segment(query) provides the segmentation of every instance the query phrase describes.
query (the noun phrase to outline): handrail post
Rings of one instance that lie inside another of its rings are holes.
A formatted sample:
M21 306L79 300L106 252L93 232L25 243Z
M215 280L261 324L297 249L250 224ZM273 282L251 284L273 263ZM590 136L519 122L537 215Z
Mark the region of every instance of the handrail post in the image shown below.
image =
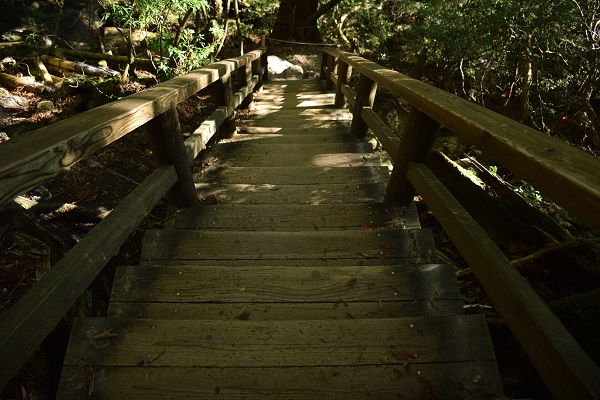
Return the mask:
M258 58L253 61L252 62L252 76L256 75L258 78L258 80L255 86L254 91L260 93L264 92L263 91L263 73L262 58Z
M394 167L385 194L385 202L391 204L403 206L409 205L413 200L415 193L415 189L409 181L407 177L407 171L408 167L411 162L422 163L426 162L434 143L440 124L423 112L414 107L412 107L409 118L401 144L394 163Z
M240 81L244 87L245 86L250 87L252 83L252 64L248 61L245 66L239 70L240 76ZM250 91L246 97L243 100L239 107L241 109L254 110L254 96L253 91Z
M373 106L377 88L377 83L365 75L364 74L360 74L357 90L355 105L353 112L353 118L350 132L355 137L359 139L365 139L368 127L361 115L364 106L365 107L373 108Z
M158 165L174 165L178 176L178 180L168 192L167 195L169 201L179 208L183 208L191 206L197 202L197 196L192 174L191 166L189 165L186 150L184 144L176 107L173 107L146 123L147 132L155 161Z
M227 71L218 81L214 83L214 95L218 105L227 107L227 118L221 125L218 130L219 137L225 138L230 137L236 132L235 112L232 79L231 73Z
M333 73L335 66L335 57L331 55L330 54L327 58L326 78L325 82L325 86L326 90L332 90L334 89L334 85L332 80L331 79L331 74Z
M334 103L336 108L343 108L345 104L345 99L344 95L342 91L342 87L347 83L351 75L352 69L348 64L340 59L339 63L338 72L338 78L336 88L336 94Z
M320 78L319 76L320 81L326 81L328 76L327 66L329 57L331 57L329 54L322 50L321 55L321 59Z
M269 78L268 73L268 56L266 50L261 56L262 76L262 81L267 82L268 82Z

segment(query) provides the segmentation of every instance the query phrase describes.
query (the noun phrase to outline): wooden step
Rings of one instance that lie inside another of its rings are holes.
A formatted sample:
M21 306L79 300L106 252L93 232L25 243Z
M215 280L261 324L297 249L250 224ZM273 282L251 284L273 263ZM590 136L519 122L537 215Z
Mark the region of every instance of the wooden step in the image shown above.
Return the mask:
M382 201L385 190L384 185L376 183L364 184L332 184L326 183L310 185L237 184L217 184L204 183L195 185L200 198L206 200L210 203L226 204L303 204L362 203L374 203Z
M304 121L352 121L352 114L345 109L330 108L323 107L309 108L288 107L277 109L261 109L249 114L254 121L268 120L273 123L292 124L292 127L295 122Z
M230 154L225 157L221 157L211 152L205 158L204 165L213 165L219 167L228 167L232 166L247 167L309 167L332 168L342 167L347 168L367 166L387 166L391 165L389 158L386 154L380 153L332 153L314 154L309 156L300 153L294 152L278 155L257 153L249 155L235 155L235 153Z
M474 361L457 363L425 363L415 366L410 363L402 365L314 367L268 368L198 368L152 367L123 368L117 367L86 367L68 366L63 369L63 380L59 389L58 399L78 400L91 398L88 393L95 394L91 397L109 400L208 399L222 398L233 399L275 399L306 400L323 399L327 400L366 399L496 399L504 398L495 361ZM87 386L84 382L94 382L93 388Z
M384 228L389 229L419 229L420 225L415 204L398 209L378 203L372 204L357 203L308 205L290 204L257 204L253 205L239 204L225 204L211 205L200 203L177 214L174 225L175 229L264 230L309 230L313 231L328 230L362 229L371 230Z
M294 144L252 141L245 141L247 142L220 143L212 148L211 155L218 157L229 157L242 158L246 156L267 155L270 157L280 157L286 159L288 154L297 154L309 158L322 154L341 153L369 153L373 151L373 146L369 143L292 143Z
M307 129L288 129L275 132L252 133L244 130L240 130L233 137L221 140L219 144L223 143L240 142L244 143L248 142L259 143L263 145L267 145L272 143L277 144L306 144L311 143L315 144L336 143L340 143L344 144L351 143L357 143L357 140L352 137L346 129L332 129L329 134L323 132Z
M435 248L431 232L425 228L417 230L372 230L268 232L195 230L150 230L146 232L143 242L142 260L266 260L271 259L282 260L305 259L354 259L358 258L379 260L388 259L396 259L397 263L428 263L435 258Z
M459 316L361 320L255 321L206 321L114 318L76 318L67 352L58 399L88 398L93 392L95 398L212 398L216 396L256 398L330 398L343 399L357 397L396 398L410 394L409 398L453 398L457 397L488 398L502 392L484 315L463 315Z
M348 127L351 125L351 121L346 119L312 119L296 118L298 119L291 118L286 120L271 118L264 118L260 119L243 119L238 121L238 125L241 127L272 127L284 129L289 127L298 128L306 128L319 129L323 128Z
M463 303L462 299L395 301L383 302L347 302L340 298L336 302L330 303L325 302L321 303L190 303L125 302L113 301L109 304L107 317L165 319L224 320L255 320L264 321L287 320L326 320L349 319L396 318L411 316L425 316L457 315L463 313Z
M220 266L206 266L198 267L191 265L177 267L147 266L135 266L119 267L115 276L111 301L132 302L185 303L305 303L367 302L378 305L384 302L409 301L430 301L434 304L439 301L462 299L452 266L438 264L385 266L343 267L317 267L291 268L282 263L282 266L232 268Z
M194 178L195 182L201 182L205 183L218 182L228 184L234 183L249 184L258 184L267 183L277 185L301 185L326 183L330 184L367 183L378 183L385 184L389 181L390 173L387 167L328 168L306 167L221 167L214 165L207 165L195 169Z

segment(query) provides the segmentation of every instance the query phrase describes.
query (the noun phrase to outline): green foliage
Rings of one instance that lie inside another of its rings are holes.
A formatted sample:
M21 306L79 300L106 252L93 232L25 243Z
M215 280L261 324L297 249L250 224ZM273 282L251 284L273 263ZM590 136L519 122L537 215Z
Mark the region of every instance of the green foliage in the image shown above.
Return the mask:
M175 44L175 33L185 14L190 10L194 13L199 10L209 8L207 0L139 0L131 1L107 0L103 3L106 18L111 18L118 26L127 30L153 30L158 33L157 37L149 42L150 47L161 55L166 54L171 59L171 64L160 64L157 69L167 78L195 69L207 63L211 48L204 43L204 37L199 33L185 26L180 27L181 31L179 42ZM130 47L134 48L130 38L124 35Z

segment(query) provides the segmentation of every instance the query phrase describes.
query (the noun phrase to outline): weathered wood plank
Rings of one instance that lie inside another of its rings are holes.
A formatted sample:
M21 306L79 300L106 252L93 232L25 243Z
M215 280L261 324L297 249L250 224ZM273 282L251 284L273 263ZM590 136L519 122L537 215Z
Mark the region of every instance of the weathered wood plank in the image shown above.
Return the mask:
M169 201L176 207L188 207L194 204L198 201L194 184L190 163L188 162L187 155L179 122L178 114L176 108L171 108L150 121L145 125L151 147L154 160L157 165L173 165L178 175L178 180L169 190L167 194Z
M210 205L202 204L186 209L177 214L174 227L178 229L210 229L243 230L331 230L394 228L405 229L409 228L418 229L420 225L415 204L405 208L397 208L387 207L382 204L347 203L332 205L328 204L310 205L286 204L257 204L253 205L227 204Z
M401 140L392 129L388 127L382 119L370 108L363 108L361 115L363 119L374 133L377 138L382 145L384 150L386 151L392 160L396 160L398 151L400 147Z
M214 167L212 165L204 168L198 168L194 176L196 182L244 183L268 183L278 185L296 185L326 183L336 184L349 183L387 183L390 175L388 167L327 168L305 167L289 167L285 168L271 167Z
M430 264L424 265L357 267L320 267L290 268L286 266L252 267L244 268L182 266L178 268L169 268L157 266L140 266L118 267L115 277L111 301L136 301L170 303L205 302L226 303L239 302L262 303L312 303L335 302L342 298L345 302L371 301L376 302L444 300L461 298L453 268L448 265Z
M325 266L329 267L340 266L378 266L399 265L405 263L411 263L416 264L430 261L427 252L422 252L407 258L387 258L383 259L375 258L367 258L359 256L348 258L330 258L308 259L291 259L285 260L285 265L289 267L302 268L309 266ZM174 266L188 265L205 266L248 267L279 266L283 263L281 259L246 259L242 260L220 259L195 259L191 260L185 259L162 259L160 260L140 259L140 265L151 265ZM435 257L432 257L431 262L436 262ZM435 254L435 249L431 249L432 253Z
M223 106L217 108L184 142L185 145L188 163L190 164L204 148L204 147L208 142L217 132L220 125L229 117L227 107Z
M308 121L330 121L334 120L341 121L351 121L353 115L344 109L329 109L321 107L315 108L293 108L271 109L262 109L262 107L256 111L258 112L251 114L253 121L267 120L272 123L293 123L289 120L299 121L297 120Z
M52 330L75 301L94 279L112 256L117 253L123 243L147 214L178 179L173 166L160 167L128 196L102 221L87 235L9 310L0 315L0 358L5 361L4 367L0 369L0 388L6 384Z
M153 320L114 318L79 318L75 321L64 364L78 366L83 356L87 365L106 366L140 366L149 363L155 367L285 367L359 365L404 365L408 362L417 363L471 361L490 361L495 359L483 315L460 315L445 317L413 317L390 319L372 319L367 323L361 320L308 321L225 321ZM113 336L98 340L93 338L109 330Z
M342 143L334 143L330 142L322 143L300 143L288 144L268 143L257 141L248 141L241 143L237 142L225 143L220 143L212 148L211 154L217 157L223 157L232 155L237 157L250 156L257 154L263 154L286 159L288 154L295 153L305 156L307 158L317 155L331 153L369 153L373 151L372 145L368 142Z
M229 167L233 166L244 167L288 167L292 165L296 167L310 167L333 168L340 167L342 168L368 166L384 166L392 164L387 155L380 153L341 153L319 154L307 155L294 152L285 155L285 157L274 157L271 155L258 153L246 155L236 155L233 153L225 157L219 157L210 153L207 155L205 163L220 167Z
M495 361L474 361L459 363L432 363L354 367L345 366L283 369L275 368L170 368L148 366L135 368L111 367L81 368L75 366L63 368L63 380L59 389L58 399L80 400L89 399L88 386L84 383L89 379L94 379L92 399L121 400L125 398L133 400L174 399L212 399L216 398L237 399L261 399L267 397L281 399L313 399L344 400L355 398L396 399L479 399L502 398L502 383L499 378Z
M302 135L309 134L316 137L317 135L338 137L349 135L349 126L329 127L321 127L317 129L309 127L295 127L287 125L284 127L255 127L240 125L237 134L234 138L237 136L254 135L268 135L272 134L285 135Z
M555 395L560 398L600 398L600 370L523 277L519 273L496 245L453 196L424 164L410 164L408 170L408 178L430 207L481 283L532 361Z
M279 130L279 132L270 132L254 133L244 130L239 131L231 138L222 140L218 143L221 143L255 141L266 145L274 143L283 144L297 144L318 143L322 144L329 143L357 143L356 139L352 138L349 134L343 130L333 130L328 133L309 129L297 129Z
M331 303L223 303L219 304L207 303L170 303L124 302L112 301L109 305L107 316L126 318L201 320L233 320L237 319L266 321L283 320L316 320L394 318L429 315L456 315L463 314L463 304L462 299L458 300L412 301L378 302L348 302L342 299Z
M0 147L0 205L71 166L93 152L111 143L164 112L215 81L221 76L260 56L260 51L253 51L243 56L213 64L122 99L85 112L73 117L50 125L4 143Z
M384 194L384 185L379 183L361 184L348 183L344 184L333 184L327 183L308 185L284 185L262 184L219 184L201 183L195 185L199 196L210 204L214 203L223 204L326 204L353 203L374 203L382 201Z
M430 231L426 229L421 230L335 231L257 232L204 231L184 230L156 230L146 231L143 247L142 258L158 260L193 259L210 259L214 260L227 259L235 260L256 259L264 260L269 259L318 259L371 258L378 259L416 257L424 257L419 263L424 262L428 252L431 258L435 249Z
M306 119L302 118L298 119L290 118L287 122L280 120L275 120L267 118L262 119L252 120L245 119L243 120L238 120L239 127L266 127L285 128L289 127L300 128L309 128L316 129L338 127L350 127L351 121L344 119L336 119L332 118L326 119Z
M440 127L438 123L426 114L419 110L413 107L410 113L403 138L402 143L397 152L394 161L394 166L386 192L385 198L385 202L390 204L407 205L412 202L415 194L415 190L406 176L406 172L410 163L413 162L425 163L428 158Z
M600 232L600 160L550 136L440 89L435 88L422 82L388 69L350 53L344 53L334 49L324 49L323 51L334 55L396 94L458 135L476 146L488 156L537 188L544 194L576 216L583 222Z

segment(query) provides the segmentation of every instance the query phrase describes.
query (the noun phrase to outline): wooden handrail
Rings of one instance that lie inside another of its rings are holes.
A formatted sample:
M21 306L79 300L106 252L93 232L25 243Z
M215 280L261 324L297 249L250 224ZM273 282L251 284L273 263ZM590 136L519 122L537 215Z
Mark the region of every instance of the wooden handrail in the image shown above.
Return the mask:
M243 56L215 63L115 102L102 106L4 143L0 147L0 205L81 160L96 150L111 143L146 123L158 168L148 177L87 235L9 310L0 315L0 358L4 362L0 371L0 389L9 381L118 250L152 208L169 192L169 199L179 206L191 205L196 199L190 164L210 139L227 119L233 117L233 110L241 104L250 106L252 89L261 83L265 48L261 48ZM244 69L240 75L245 85L234 94L230 84L219 108L183 143L175 105L215 82L218 86L217 91L228 85L222 81L239 69Z
M216 82L226 74L232 72L261 57L265 50L258 49L241 56L212 64L122 99L90 110L73 117L33 131L28 134L3 143L0 147L0 204L3 204L71 166L93 152L111 143L170 109L197 92Z
M327 79L326 87L333 89L333 83L337 82L336 92L345 95L353 110L354 119L359 118L372 129L394 161L394 171L388 185L386 200L406 205L411 200L415 189L422 196L477 277L521 344L545 382L557 398L600 398L600 370L526 281L514 268L505 256L451 194L428 169L424 163L430 151L437 128L441 124L480 149L488 156L509 169L594 229L600 230L600 160L549 136L451 94L352 54L326 48L323 52L321 79ZM356 93L334 73L335 61L343 75L349 66L378 85L402 97L413 106L402 143L368 105L367 93Z
M600 160L548 135L449 93L355 55L334 49L327 48L322 51L329 56L328 60L336 58L372 80L382 87L400 96L413 106L420 110L460 137L476 146L488 156L511 171L578 218L581 222L590 226L600 233Z

